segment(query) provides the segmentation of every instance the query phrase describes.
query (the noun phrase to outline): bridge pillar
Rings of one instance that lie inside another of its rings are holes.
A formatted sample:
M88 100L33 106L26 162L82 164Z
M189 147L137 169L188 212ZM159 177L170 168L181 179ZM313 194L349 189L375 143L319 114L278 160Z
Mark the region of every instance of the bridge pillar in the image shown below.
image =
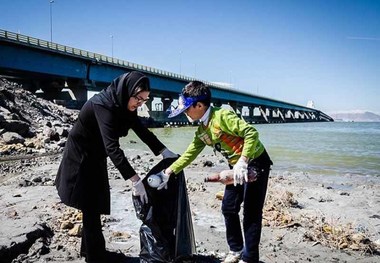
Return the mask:
M277 111L279 116L283 121L284 122L286 122L284 115L284 113L282 109L281 111L278 107Z
M295 121L295 117L293 111L291 110L289 110L287 111L290 121L293 122Z
M171 97L165 97L161 98L161 100L163 105L163 109L161 110L166 111L171 107L171 105L172 101L173 103L173 98Z
M249 106L248 108L249 112L249 116L253 118L254 116L254 111L255 107L253 106Z
M228 106L229 104L231 108L236 112L237 112L237 102L233 101L229 101L228 104Z
M243 106L239 105L238 102L233 101L229 101L228 103L230 106L231 108L232 106L233 112L234 110L236 114L240 117L242 116L242 110Z
M72 92L74 95L74 100L75 100L77 104L82 105L88 100L88 90L92 90L96 87L95 83L92 82L84 79L76 80L71 79L67 81L68 87Z
M47 100L61 99L59 98L61 98L60 94L65 85L64 81L58 80L48 79L50 80L44 80L38 81L37 87L38 86L43 92L43 93L42 97Z
M149 97L149 99L147 101L145 105L146 105L150 113L152 110L152 103L154 98L153 97Z
M266 108L261 106L259 106L259 110L261 114L261 115L267 123L269 123L268 116L267 118Z
M74 95L76 100L79 102L86 102L87 100L87 86L85 86L81 87L73 88L71 89Z
M255 108L252 104L251 106L247 106L248 108L248 116L244 116L246 117L244 119L249 123L254 123L255 119L254 121L254 110Z
M158 102L154 103L154 111L163 111L163 103L161 102Z
M288 112L290 117L294 122L296 118L295 114L295 111L290 110Z
M267 108L268 115L267 116L269 122L272 123L274 122L275 117L275 113L273 109L271 108Z
M213 106L217 107L221 107L222 105L222 104L220 100L216 101L211 102L213 103Z

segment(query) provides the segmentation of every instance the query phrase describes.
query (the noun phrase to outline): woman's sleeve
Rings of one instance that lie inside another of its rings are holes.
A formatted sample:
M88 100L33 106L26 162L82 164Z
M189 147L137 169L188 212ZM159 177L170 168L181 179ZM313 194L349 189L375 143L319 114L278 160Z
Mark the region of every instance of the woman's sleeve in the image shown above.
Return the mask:
M124 152L120 149L117 120L112 112L106 108L101 105L95 104L93 106L95 115L99 128L107 156L109 156L111 160L115 166L119 171L125 180L126 180L135 175L137 173L130 164L125 156Z
M156 156L160 154L165 147L165 146L149 129L144 126L138 118L136 118L134 125L133 124L132 129L136 134L151 150Z

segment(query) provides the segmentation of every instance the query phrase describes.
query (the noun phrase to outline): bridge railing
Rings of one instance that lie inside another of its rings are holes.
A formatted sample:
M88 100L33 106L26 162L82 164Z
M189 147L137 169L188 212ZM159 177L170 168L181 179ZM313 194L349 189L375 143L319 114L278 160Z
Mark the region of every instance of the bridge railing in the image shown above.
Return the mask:
M15 42L22 43L26 45L36 46L45 49L49 49L60 52L95 60L95 61L100 63L104 63L104 62L116 65L147 72L152 74L179 79L179 80L192 81L197 79L191 77L155 68L131 62L100 54L79 49L63 45L40 39L16 33L0 29L0 37L9 41ZM210 86L230 91L234 90L237 92L241 92L240 90L210 82L201 80L205 83Z
M160 75L175 78L182 80L189 81L196 80L193 78L175 73L139 64L123 60L108 56L95 53L59 44L44 40L8 31L2 30L0 28L0 37L9 41L15 42L22 43L26 45L36 46L45 49L49 49L60 52L86 58L93 59L98 62L104 62L142 71L148 72L152 74ZM208 85L215 86L222 88L226 87L221 86L205 81Z

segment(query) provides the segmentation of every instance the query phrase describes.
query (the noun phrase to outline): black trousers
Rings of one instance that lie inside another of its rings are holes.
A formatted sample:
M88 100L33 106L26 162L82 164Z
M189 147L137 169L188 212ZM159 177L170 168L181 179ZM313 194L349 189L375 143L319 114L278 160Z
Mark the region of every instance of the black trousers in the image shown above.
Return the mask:
M83 215L83 225L81 245L81 255L86 258L86 262L93 263L106 263L106 255L105 240L102 231L101 218L99 213L86 211L82 211Z
M270 169L271 161L267 153L265 151L263 154L249 164L249 167L253 167L257 171L258 177L256 181L235 186L233 185L226 185L222 205L222 210L225 220L227 242L231 251L241 251L244 247L242 258L245 261L250 263L259 262L259 245L261 236L262 222L262 212L267 190L267 186ZM244 240L243 237L240 221L239 212L243 202L243 220Z

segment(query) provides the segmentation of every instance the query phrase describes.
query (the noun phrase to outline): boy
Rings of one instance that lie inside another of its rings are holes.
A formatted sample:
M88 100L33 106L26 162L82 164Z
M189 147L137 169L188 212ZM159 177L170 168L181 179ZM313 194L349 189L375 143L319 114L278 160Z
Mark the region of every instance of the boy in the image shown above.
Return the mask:
M192 162L207 145L222 153L227 158L230 168L234 169L234 184L226 185L221 209L225 219L227 241L230 251L224 261L225 263L244 262L248 263L259 262L259 247L262 225L262 211L266 193L271 161L263 145L258 138L258 132L232 111L211 106L211 90L203 83L196 80L186 85L179 97L179 104L177 108L171 111L169 117L174 117L183 112L191 122L200 120L200 124L192 142L182 156L169 167L161 173L162 181L158 189L167 188L167 183L171 174L179 172ZM244 243L240 222L239 213L242 202L244 202L243 208L244 212L243 226L244 232ZM248 182L248 169L257 173L254 182Z

